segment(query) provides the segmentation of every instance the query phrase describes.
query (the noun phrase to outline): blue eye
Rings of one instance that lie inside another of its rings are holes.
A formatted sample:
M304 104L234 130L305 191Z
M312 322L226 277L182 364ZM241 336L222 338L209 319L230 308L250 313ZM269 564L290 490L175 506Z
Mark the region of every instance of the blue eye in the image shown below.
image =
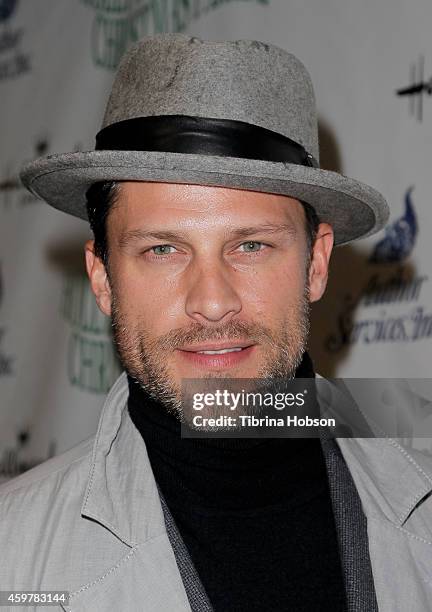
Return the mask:
M173 252L169 249L173 249L175 248L170 245L158 245L156 246L151 248L154 254L159 255L166 255L171 253Z
M241 247L244 247L244 252L256 252L260 251L263 245L263 243L255 241L249 241L242 244Z

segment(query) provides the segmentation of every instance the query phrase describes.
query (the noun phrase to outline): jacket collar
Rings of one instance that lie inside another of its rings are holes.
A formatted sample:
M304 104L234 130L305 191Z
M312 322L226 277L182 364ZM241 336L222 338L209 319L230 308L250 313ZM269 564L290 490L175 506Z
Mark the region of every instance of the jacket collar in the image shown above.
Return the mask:
M421 452L405 448L395 438L338 438L337 442L352 475L362 500L366 513L381 511L391 522L402 527L414 511L429 494L432 490L432 475L431 464Z
M163 514L157 491L157 487L142 438L134 426L127 412L128 384L124 372L110 390L103 407L94 444L89 477L81 512L85 516L102 524L126 544L132 547L158 536L166 532Z
M363 415L356 423L358 431L362 431L364 437L336 438L337 443L347 464L361 498L365 513L379 513L398 526L403 526L415 509L432 491L432 459L421 452L403 445L397 439L389 437L375 438ZM332 394L329 390L333 384L317 374L317 378L325 381L326 385L318 385L317 399L325 409L330 408L332 416L338 416L338 412L347 408L338 401L328 401ZM352 418L356 419L357 410L352 410Z
M96 610L125 610L137 612L147 606L156 612L175 610L179 612L192 612L167 532L162 508L155 481L143 440L130 419L127 410L128 389L126 376L124 373L114 384L104 404L94 444L89 477L81 509L82 516L98 522L131 548L121 559L111 557L107 551L107 569L105 573L97 577L92 576L90 581L71 594L70 605L63 608L69 612L92 612Z

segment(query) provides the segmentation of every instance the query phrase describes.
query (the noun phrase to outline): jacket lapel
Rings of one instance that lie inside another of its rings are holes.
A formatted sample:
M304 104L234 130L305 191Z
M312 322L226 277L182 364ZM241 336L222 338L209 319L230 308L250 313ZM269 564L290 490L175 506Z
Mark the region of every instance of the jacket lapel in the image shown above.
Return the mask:
M73 612L92 612L114 610L165 612L170 609L179 612L192 612L187 597L167 533L162 508L153 474L143 440L131 421L126 410L128 392L126 376L122 375L109 393L102 412L94 445L90 473L81 511L82 520L89 520L108 530L128 547L124 557L119 559L107 557L107 568L104 574L92 579L70 594L69 606L63 609Z
M370 557L377 600L380 612L421 612L432 609L432 459L424 453L402 447L396 439L386 438L355 438L349 439L338 439L338 444L354 481L367 521Z
M104 575L71 594L69 605L63 608L69 612L105 612L109 610L123 610L129 612L166 612L172 610L178 612L192 612L188 601L167 534L158 537L142 545L132 548L128 554L108 570Z
M362 510L360 499L348 468L335 441L329 438L321 440L324 455L326 463L335 522L338 538L342 569L344 577L348 612L374 612L378 610L369 555L366 519Z

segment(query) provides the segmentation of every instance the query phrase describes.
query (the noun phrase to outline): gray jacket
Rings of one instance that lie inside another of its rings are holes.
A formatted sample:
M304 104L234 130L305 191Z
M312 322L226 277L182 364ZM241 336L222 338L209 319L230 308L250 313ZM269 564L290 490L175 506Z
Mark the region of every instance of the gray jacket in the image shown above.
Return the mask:
M127 381L124 373L111 389L103 408L96 437L82 443L71 450L42 464L0 487L0 590L65 590L71 592L70 603L63 608L75 612L188 612L208 609L202 589L170 515L158 492L143 440L131 421L126 408L128 393ZM376 610L375 593L380 612L422 612L432 609L432 496L432 459L421 453L409 453L393 439L341 439L336 443L325 439L323 444L338 534L350 612Z

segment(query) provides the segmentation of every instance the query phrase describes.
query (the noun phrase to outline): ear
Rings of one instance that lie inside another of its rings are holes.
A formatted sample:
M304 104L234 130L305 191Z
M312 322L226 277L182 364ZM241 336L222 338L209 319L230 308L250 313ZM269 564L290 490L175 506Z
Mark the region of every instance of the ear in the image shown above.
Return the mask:
M315 242L312 249L311 260L309 271L310 302L318 301L322 296L326 288L328 277L328 270L330 258L334 242L334 233L332 227L326 223L319 223Z
M101 259L95 255L94 248L94 240L88 240L85 245L85 255L87 272L90 282L91 288L94 294L99 308L105 315L110 316L111 314L111 290L105 266Z

